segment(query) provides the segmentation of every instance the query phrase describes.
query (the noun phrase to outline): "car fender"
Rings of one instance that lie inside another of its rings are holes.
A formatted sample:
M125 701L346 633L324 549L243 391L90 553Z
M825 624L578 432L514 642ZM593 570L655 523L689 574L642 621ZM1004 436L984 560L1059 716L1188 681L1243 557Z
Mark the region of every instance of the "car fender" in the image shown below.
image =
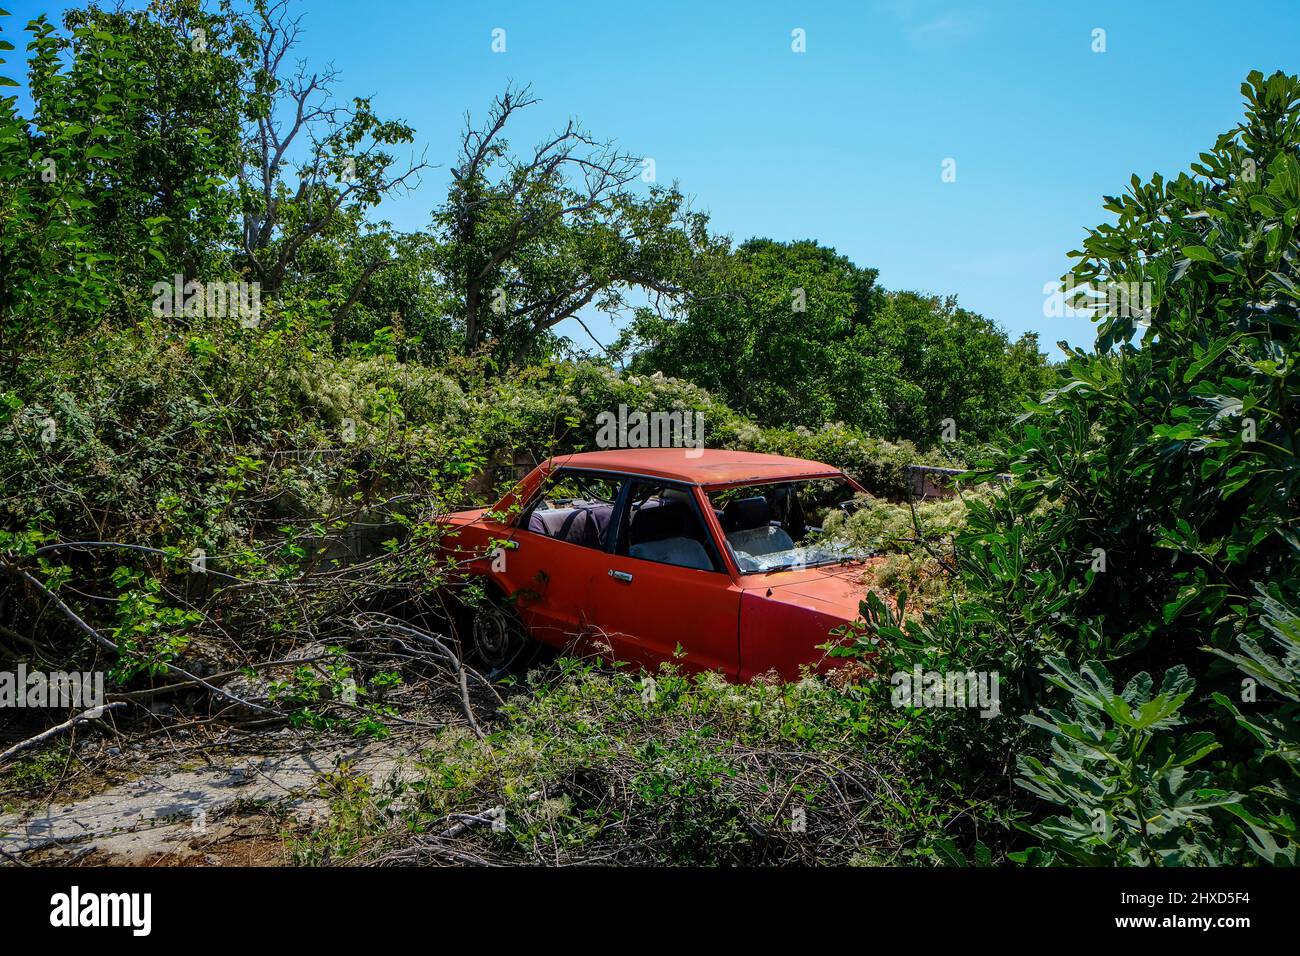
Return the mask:
M740 680L745 681L774 670L785 680L794 680L800 676L800 667L810 662L814 671L823 672L838 665L840 660L828 657L822 646L834 642L832 631L853 621L857 615L840 603L798 593L789 587L746 590L741 598L739 629Z

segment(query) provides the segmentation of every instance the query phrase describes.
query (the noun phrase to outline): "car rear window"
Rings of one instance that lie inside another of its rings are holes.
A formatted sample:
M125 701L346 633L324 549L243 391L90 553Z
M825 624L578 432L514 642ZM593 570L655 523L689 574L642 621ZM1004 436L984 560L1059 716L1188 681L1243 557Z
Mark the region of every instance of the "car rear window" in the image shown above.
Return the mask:
M584 547L603 549L622 480L610 477L560 469L547 478L539 494L520 516L519 525L530 532Z

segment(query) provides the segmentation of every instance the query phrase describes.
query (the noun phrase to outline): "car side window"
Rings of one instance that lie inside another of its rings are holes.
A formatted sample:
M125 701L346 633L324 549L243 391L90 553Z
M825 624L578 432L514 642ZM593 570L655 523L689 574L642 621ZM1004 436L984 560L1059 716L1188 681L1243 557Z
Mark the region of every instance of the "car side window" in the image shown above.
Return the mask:
M560 468L546 479L539 493L520 515L517 525L530 532L568 543L603 551L622 480L609 477Z
M721 570L716 550L700 517L693 497L686 488L644 481L633 481L629 490L623 518L619 523L618 553L629 557L682 567L713 571Z

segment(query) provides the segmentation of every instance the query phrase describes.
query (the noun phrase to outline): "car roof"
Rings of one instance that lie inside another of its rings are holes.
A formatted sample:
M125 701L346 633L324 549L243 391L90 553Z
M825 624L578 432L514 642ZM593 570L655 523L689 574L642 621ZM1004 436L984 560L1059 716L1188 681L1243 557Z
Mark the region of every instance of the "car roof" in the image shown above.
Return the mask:
M821 462L775 455L716 449L660 448L610 450L579 453L550 459L550 467L572 467L654 477L708 486L834 475L840 474L840 470Z

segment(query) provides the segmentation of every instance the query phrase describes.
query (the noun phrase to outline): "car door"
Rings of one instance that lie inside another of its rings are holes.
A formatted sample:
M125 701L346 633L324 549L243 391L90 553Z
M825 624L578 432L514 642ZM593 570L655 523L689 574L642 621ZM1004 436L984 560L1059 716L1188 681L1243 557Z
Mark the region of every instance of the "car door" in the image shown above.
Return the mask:
M605 569L591 580L596 602L591 622L598 632L592 639L607 642L615 658L657 671L661 662L675 660L688 671L717 670L734 679L739 670L738 625L741 592L727 572L701 514L692 487L633 478L624 489L610 534ZM672 514L649 515L653 509L672 508ZM684 656L675 656L679 645Z
M565 647L583 634L593 613L592 579L606 571L605 533L622 480L562 468L551 475L521 512L506 547L496 554L502 580L508 581L517 609L535 638L557 647ZM577 501L564 496L578 488L587 496ZM609 513L602 521L600 512L607 507ZM607 494L607 501L595 497Z

